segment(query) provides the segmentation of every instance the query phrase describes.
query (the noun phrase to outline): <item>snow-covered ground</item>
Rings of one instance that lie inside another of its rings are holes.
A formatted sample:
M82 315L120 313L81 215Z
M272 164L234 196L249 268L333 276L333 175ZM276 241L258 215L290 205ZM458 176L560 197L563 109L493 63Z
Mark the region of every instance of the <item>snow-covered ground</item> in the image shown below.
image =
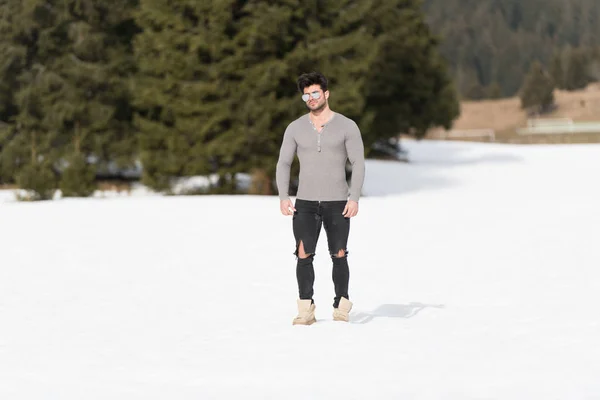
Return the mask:
M333 322L331 268L324 233L317 248L315 297L318 323L309 327L292 326L297 291L291 218L280 215L277 197L239 196L166 197L141 195L31 203L13 202L12 191L0 194L0 399L178 399L592 399L600 397L600 145L519 146L426 141L402 144L410 152L411 164L369 160L359 215L352 220L349 247L352 311L350 324Z

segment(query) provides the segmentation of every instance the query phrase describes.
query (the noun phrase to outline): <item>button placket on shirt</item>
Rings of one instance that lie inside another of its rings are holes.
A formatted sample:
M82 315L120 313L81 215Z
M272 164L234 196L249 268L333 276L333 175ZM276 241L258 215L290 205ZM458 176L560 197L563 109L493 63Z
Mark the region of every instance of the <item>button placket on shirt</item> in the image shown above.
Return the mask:
M314 131L315 130L317 133L317 151L320 152L321 152L321 135L325 128L325 127L319 132L312 121L312 120L309 119L309 121Z

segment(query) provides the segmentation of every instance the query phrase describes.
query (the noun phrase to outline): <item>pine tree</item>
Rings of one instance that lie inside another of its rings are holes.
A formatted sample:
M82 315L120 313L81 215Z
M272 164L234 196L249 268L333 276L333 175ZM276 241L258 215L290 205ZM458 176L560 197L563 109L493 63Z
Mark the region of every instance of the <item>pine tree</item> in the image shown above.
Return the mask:
M19 133L15 126L15 118L18 113L15 96L16 89L18 85L17 79L25 58L26 48L19 46L15 46L13 40L15 16L21 5L17 0L0 2L0 54L2 54L2 63L0 63L0 183L14 183L16 178L15 151L15 145Z
M54 146L58 137L58 133L47 129L44 122L44 113L43 94L51 90L51 84L46 80L43 67L36 65L33 69L24 71L20 76L20 87L15 97L17 106L19 111L15 118L14 135L10 144L3 152L3 156L10 162L6 169L12 168L19 188L29 191L28 200L47 200L52 198L58 183L57 173L55 167L57 150Z
M586 87L592 80L588 74L588 67L591 61L588 56L588 50L581 48L577 48L573 49L570 49L566 52L565 57L564 86L565 89L571 91L578 90Z
M67 188L68 195L90 195L93 191L96 166L89 165L91 156L101 168L111 161L122 161L133 156L133 131L130 126L131 112L127 113L128 93L126 89L126 74L133 70L133 60L127 53L130 47L127 36L132 36L131 32L119 33L132 23L130 14L135 1L107 0L72 0L66 4L66 12L56 14L53 35L59 38L48 46L48 58L46 62L53 74L54 90L46 95L46 123L49 130L60 132L60 143L63 150L61 156L71 161L62 179L69 180L61 186ZM119 144L124 142L129 146L120 154L116 151ZM59 50L55 47L58 43L62 44Z
M17 85L17 77L25 56L23 48L18 48L12 45L12 39L14 16L18 6L17 2L13 0L0 3L0 54L2 54L2 63L0 63L0 120L6 123L11 121L17 111L14 102L14 89Z
M369 73L364 83L364 89L368 94L365 100L366 105L361 120L361 125L365 131L365 145L369 146L379 140L394 137L399 132L414 134L418 138L422 138L431 127L443 127L449 129L454 119L458 117L460 111L455 90L445 63L438 51L439 39L432 34L424 19L421 9L421 0L399 0L374 2L366 21L371 33L371 42L377 49L377 54L372 65L368 67Z
M502 98L502 90L500 86L497 82L493 82L487 89L486 91L487 95L486 97L492 99L498 99Z
M565 74L563 66L562 53L558 51L554 53L551 61L549 71L552 78L554 82L556 87L560 89L565 89Z
M542 114L551 110L554 105L554 96L553 92L555 87L552 79L539 62L534 62L531 67L530 71L525 80L524 85L520 94L521 103L521 107L527 110L531 113Z
M218 62L231 53L231 44L226 41L230 20L231 1L173 2L166 0L142 0L136 16L137 25L144 31L135 39L135 51L138 70L134 85L135 105L138 111L135 120L136 126L139 131L140 154L143 165L143 182L156 190L170 190L171 178L180 176L209 173L217 153L216 146L208 143L231 126L230 110L226 104L219 103L232 88L233 82L221 81Z
M87 197L94 193L96 186L94 180L95 180L96 170L94 166L89 164L81 153L76 153L67 160L68 164L63 170L60 185L61 192L64 197Z
M132 164L135 150L134 136L131 127L132 115L127 80L134 67L131 55L131 37L137 32L130 14L136 0L69 0L51 3L41 0L7 0L12 14L4 20L0 45L9 50L11 65L18 66L16 77L11 83L11 97L15 103L11 140L16 144L30 142L31 135L45 139L35 144L37 157L60 174L66 160L85 160L84 164L71 162L69 175L80 174L76 180L71 179L69 186L79 181L83 187L70 193L87 193L96 176L88 172L92 159L98 167L105 168L109 163ZM12 153L2 150L3 172L16 173L27 164L19 154L24 151L13 145L4 147ZM73 170L75 165L82 166L81 170Z
M20 195L20 199L32 201L43 200L49 200L53 198L57 184L57 178L50 164L46 162L42 162L40 163L32 163L27 165L19 171L16 180L20 188L25 190L29 193L26 195Z

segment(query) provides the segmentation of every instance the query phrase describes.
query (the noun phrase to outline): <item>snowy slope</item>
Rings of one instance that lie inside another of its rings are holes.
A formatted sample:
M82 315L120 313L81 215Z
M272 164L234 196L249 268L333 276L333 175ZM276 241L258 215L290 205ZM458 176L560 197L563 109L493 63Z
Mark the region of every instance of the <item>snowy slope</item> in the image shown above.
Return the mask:
M280 216L277 197L237 196L172 197L139 196L98 199L67 199L38 203L17 203L5 192L0 197L0 399L489 399L600 399L600 183L600 146L590 145L516 147L507 145L429 142L406 142L412 163L369 161L359 215L353 219L350 239L351 299L355 304L350 324L332 322L331 313L333 290L330 264L324 234L317 249L315 297L318 323L309 327L294 327L296 289L291 218Z

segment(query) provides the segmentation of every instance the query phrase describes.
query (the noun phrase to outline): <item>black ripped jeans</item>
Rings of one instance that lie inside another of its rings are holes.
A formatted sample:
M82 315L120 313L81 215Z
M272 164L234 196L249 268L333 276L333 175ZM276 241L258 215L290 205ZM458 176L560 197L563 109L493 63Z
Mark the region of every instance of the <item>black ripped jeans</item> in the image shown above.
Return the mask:
M344 217L342 213L347 201L312 201L297 199L294 205L296 209L293 216L293 228L296 244L297 265L296 270L300 299L313 299L313 288L315 276L313 262L316 248L321 228L324 227L326 232L329 250L333 263L332 276L335 292L333 307L337 308L341 297L349 298L348 292L349 280L349 269L347 259L347 244L350 226L350 218ZM310 256L303 259L298 257L298 250L301 241L306 255ZM341 249L345 254L341 257L337 257Z

